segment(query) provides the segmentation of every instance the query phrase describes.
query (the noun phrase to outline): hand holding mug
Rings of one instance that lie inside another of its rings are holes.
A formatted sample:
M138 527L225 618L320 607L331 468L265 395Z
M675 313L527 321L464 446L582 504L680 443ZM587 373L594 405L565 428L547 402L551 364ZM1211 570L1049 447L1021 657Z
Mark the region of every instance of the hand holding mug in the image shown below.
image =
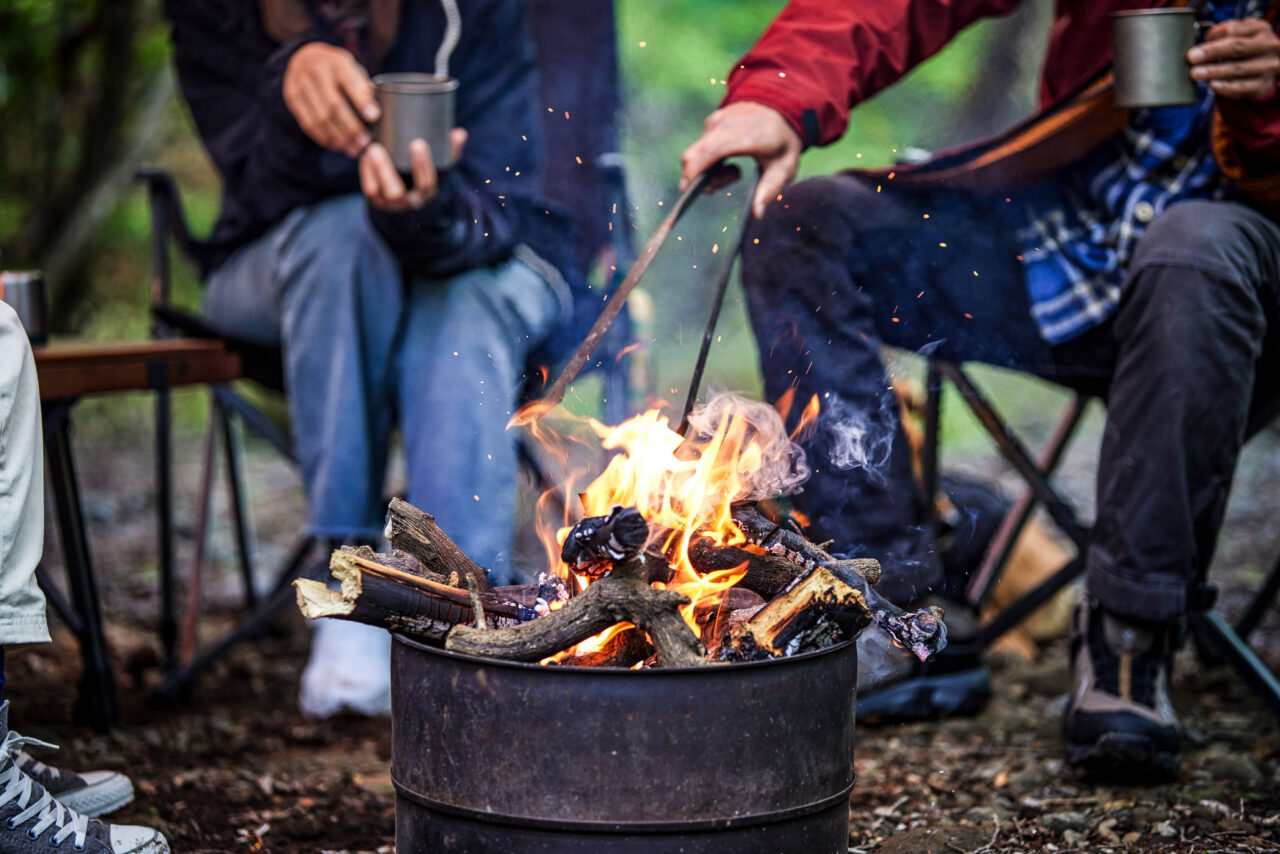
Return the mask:
M1201 44L1188 51L1187 58L1192 67L1191 74L1196 81L1207 81L1218 97L1259 100L1274 93L1280 73L1280 38L1267 21L1259 18L1247 18L1221 22L1210 29Z
M426 205L437 196L439 178L430 146L423 139L414 139L409 146L412 169L412 188L408 187L396 169L386 148L378 143L369 144L359 159L359 174L362 191L373 208L389 211L404 211ZM467 133L463 128L454 128L448 133L452 156L450 162L457 162L466 143Z

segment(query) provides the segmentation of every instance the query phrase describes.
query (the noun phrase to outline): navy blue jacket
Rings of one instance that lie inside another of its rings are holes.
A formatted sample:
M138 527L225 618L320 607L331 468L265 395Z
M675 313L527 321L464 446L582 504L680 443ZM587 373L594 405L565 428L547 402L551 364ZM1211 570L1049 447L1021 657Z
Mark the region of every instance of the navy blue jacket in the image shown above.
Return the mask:
M538 92L534 58L519 0L469 0L461 4L461 40L450 61L450 73L460 80L456 106L456 121L470 137L460 162L443 177L437 198L419 210L397 213L370 210L375 227L411 272L437 278L508 259L514 246L524 243L566 273L572 263L572 228L567 218L542 197ZM283 45L275 43L262 28L257 0L166 0L179 80L201 138L224 180L221 214L206 246L206 267L215 267L233 250L265 232L291 210L335 195L360 192L355 160L321 148L304 135L283 101L283 73L292 54L308 40L338 41L323 31ZM379 68L368 71L432 71L446 21L437 0L403 0L397 39Z

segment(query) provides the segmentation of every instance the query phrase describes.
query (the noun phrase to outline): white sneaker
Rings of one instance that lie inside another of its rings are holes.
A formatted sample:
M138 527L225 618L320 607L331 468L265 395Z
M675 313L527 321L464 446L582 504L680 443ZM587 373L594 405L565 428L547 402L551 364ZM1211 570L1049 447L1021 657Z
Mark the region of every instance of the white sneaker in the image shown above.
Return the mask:
M387 631L351 621L327 618L316 621L309 660L300 680L299 705L303 715L311 718L324 719L343 711L366 716L389 714L391 705L390 682L391 636Z
M35 759L23 749L16 749L12 755L15 764L25 773L30 776L63 805L81 814L91 817L98 817L120 809L134 800L134 792L132 784L128 777L121 773L112 771L89 771L80 773L48 765Z
M93 854L170 854L170 847L161 832L146 827L125 825L110 825L76 812L58 801L16 763L15 756L28 744L52 747L46 743L20 736L7 728L8 701L0 706L0 845L0 854L34 854L70 841L73 850Z

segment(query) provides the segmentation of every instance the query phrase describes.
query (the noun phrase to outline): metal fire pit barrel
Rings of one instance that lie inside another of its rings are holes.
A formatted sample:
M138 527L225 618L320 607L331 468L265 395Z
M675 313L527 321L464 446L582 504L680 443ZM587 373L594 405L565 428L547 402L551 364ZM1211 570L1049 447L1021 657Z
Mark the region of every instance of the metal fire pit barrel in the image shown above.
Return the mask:
M771 661L687 669L561 668L506 662L441 651L397 635L392 655L393 779L396 790L396 847L398 854L445 851L561 854L706 852L822 854L847 851L848 798L853 782L856 646L850 642L815 653Z

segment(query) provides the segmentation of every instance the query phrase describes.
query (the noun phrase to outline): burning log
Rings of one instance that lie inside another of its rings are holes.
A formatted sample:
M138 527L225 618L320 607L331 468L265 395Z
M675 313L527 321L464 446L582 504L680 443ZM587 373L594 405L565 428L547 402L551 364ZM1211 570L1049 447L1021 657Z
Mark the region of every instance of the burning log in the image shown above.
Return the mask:
M488 632L460 624L448 633L445 646L448 650L510 660L535 662L570 648L620 622L631 622L649 637L657 653L659 666L687 667L711 664L705 657L706 649L681 616L678 606L690 604L689 598L677 592L650 587L647 581L654 558L639 554L618 565L560 608L537 620Z
M731 660L736 657L734 651L749 635L752 658L756 649L766 651L772 657L787 656L825 647L852 637L872 623L873 615L861 591L847 584L826 567L818 566L784 593L771 601L758 611L729 644L722 645L721 658Z
M476 620L474 602L481 606L486 627L498 628L531 618L531 610L492 594L476 593L474 600L468 591L448 586L371 560L355 549L342 549L333 553L330 564L331 574L341 582L339 590L331 590L323 583L309 579L294 580L299 608L307 618L333 617L369 624L410 635L437 646L456 625Z
M446 579L456 572L459 578L473 577L480 593L491 592L493 588L487 577L487 571L474 563L461 550L435 523L434 517L398 498L393 498L389 505L384 534L394 548L407 553L422 563L425 567Z
M561 559L575 571L594 577L635 556L642 550L649 536L648 524L638 510L615 505L607 516L589 517L581 520L574 525L562 546Z
M747 564L747 573L736 585L754 592L766 600L775 596L798 578L804 571L804 567L785 557L768 553L758 553L734 546L717 546L708 538L698 537L691 542L688 549L689 562L701 573L732 569Z
M946 646L946 627L942 620L941 609L934 607L915 612L907 612L880 596L871 586L880 579L879 562L872 560L838 560L800 534L785 528L769 520L752 507L738 507L733 510L733 518L751 543L808 569L824 568L845 584L859 593L873 623L889 634L897 645L910 651L923 661L929 658Z
M394 548L389 552L376 552L368 544L357 547L343 546L339 550L374 563L441 584L447 584L447 577L439 574L429 569L420 561L412 555Z
M560 662L564 665L578 667L621 667L628 668L647 659L654 654L654 648L644 633L634 627L624 629L609 639L604 647L598 651L572 656Z

